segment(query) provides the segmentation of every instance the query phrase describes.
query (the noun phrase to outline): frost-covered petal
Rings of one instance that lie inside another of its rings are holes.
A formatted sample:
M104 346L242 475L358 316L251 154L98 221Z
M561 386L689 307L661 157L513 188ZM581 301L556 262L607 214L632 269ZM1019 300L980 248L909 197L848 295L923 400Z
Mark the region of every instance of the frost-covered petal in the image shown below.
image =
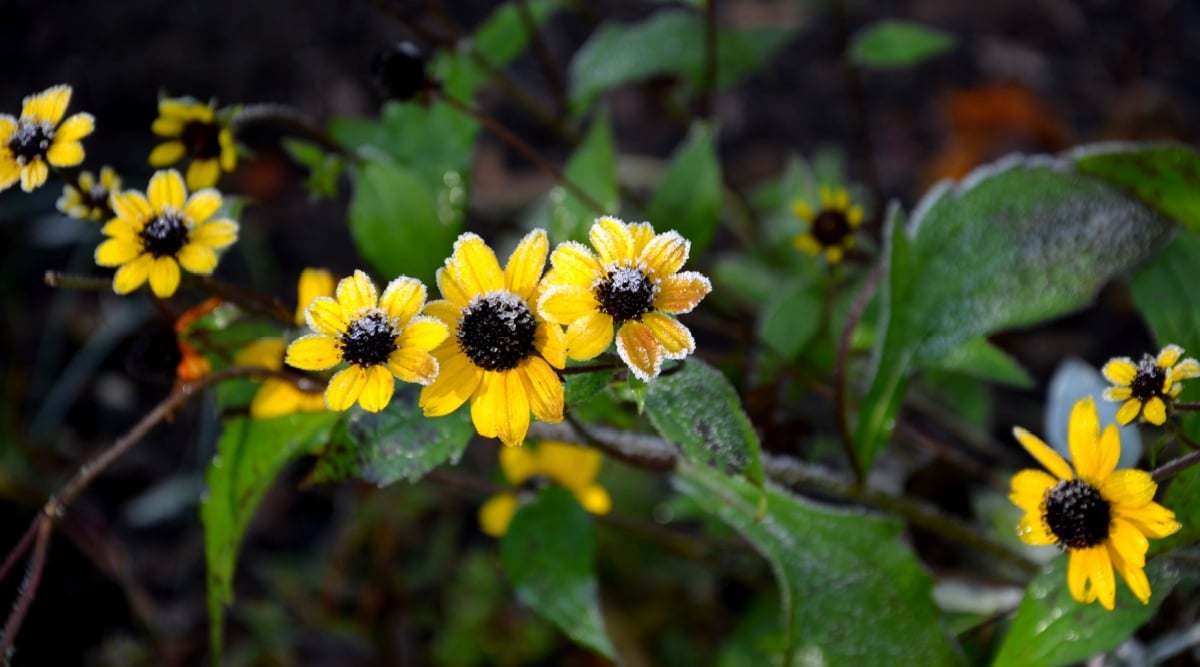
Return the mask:
M595 221L589 231L589 239L599 255L600 262L604 265L622 260L633 260L634 240L632 234L624 222L617 218L609 216L602 216Z
M567 352L571 359L580 360L593 359L608 349L613 340L614 332L614 326L612 317L600 312L594 312L574 320L566 329L566 342Z
M100 243L95 252L95 261L97 265L104 267L116 267L134 260L142 251L141 244L124 239L112 238Z
M147 192L150 203L158 212L167 208L182 210L186 201L186 189L183 179L177 171L173 169L157 171L151 178Z
M439 372L434 381L422 390L419 401L425 415L431 417L443 416L456 410L476 392L482 380L483 371L474 365L465 355L458 351L455 341L447 341L433 353L439 364Z
M673 314L681 314L689 312L713 289L709 279L698 272L686 271L664 278L659 285L659 291L655 298L655 308Z
M326 404L329 409L335 411L346 411L359 399L368 381L367 369L352 364L350 367L339 372L332 377L325 393Z
M1123 357L1110 359L1104 366L1101 371L1103 376L1111 382L1118 385L1130 385L1137 374L1137 368L1131 359Z
M618 355L638 378L644 381L649 381L658 376L661 370L662 356L662 348L655 336L647 327L636 321L627 321L621 326L616 335Z
M551 423L558 423L563 419L564 399L564 385L562 380L544 360L536 357L529 357L521 362L516 372L521 378L523 391L527 394L530 409L539 420Z
M493 251L479 236L472 233L464 233L456 240L452 256L446 267L450 274L468 295L476 295L504 289L504 274L500 269L498 261Z
M375 308L378 302L378 294L375 286L366 273L360 270L356 270L353 275L340 280L336 289L336 297L345 314L350 317L361 310L371 308Z
M413 319L424 307L426 296L426 289L424 284L413 278L401 276L388 283L380 299L379 306L401 326Z
M285 360L287 365L297 369L318 371L329 369L341 362L342 358L342 349L335 339L318 334L304 336L293 341L287 348Z
M379 412L387 406L393 396L395 384L395 380L387 365L375 365L366 369L366 380L358 400L363 409L369 412Z
M536 288L544 270L548 251L548 242L546 232L541 229L535 229L527 234L521 241L511 255L504 270L504 282L508 290L516 294L523 300L528 300Z
M654 237L647 245L640 258L646 265L652 275L659 279L675 274L685 264L690 252L690 242L675 231L670 231Z

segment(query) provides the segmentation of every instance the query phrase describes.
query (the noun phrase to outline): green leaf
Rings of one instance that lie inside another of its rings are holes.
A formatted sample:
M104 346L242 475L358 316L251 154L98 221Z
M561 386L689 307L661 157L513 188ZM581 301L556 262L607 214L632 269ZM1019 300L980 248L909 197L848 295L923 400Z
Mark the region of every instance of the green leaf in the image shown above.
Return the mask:
M611 659L615 659L615 651L605 629L599 605L594 567L596 539L593 521L568 490L551 486L543 489L534 500L517 511L500 545L501 560L521 602L558 627L574 641Z
M1143 605L1119 582L1116 607L1110 612L1097 603L1081 604L1071 597L1066 584L1068 558L1060 557L1030 583L1015 617L993 663L993 667L1051 667L1075 663L1114 648L1134 633L1137 628L1154 616L1160 604L1178 581L1178 574L1160 561L1149 563L1147 569L1153 592L1148 605Z
M262 496L289 463L325 445L340 414L331 412L299 413L272 419L235 418L226 422L206 477L208 490L200 509L205 535L210 642L214 665L219 664L223 640L224 607L233 601L233 576L238 550L246 529Z
M310 142L296 139L285 139L282 146L290 156L309 171L306 185L314 198L325 197L335 197L337 192L338 179L344 166L344 160L337 154L328 153L322 148Z
M964 374L979 379L1021 388L1033 388L1036 382L1023 367L1005 352L997 348L984 338L975 338L967 341L929 365L932 367Z
M885 69L909 67L947 52L955 46L955 40L952 36L916 23L891 19L879 21L864 28L854 35L849 51L850 59L863 66Z
M1075 163L1080 172L1109 182L1133 195L1148 205L1191 230L1200 232L1200 153L1189 147L1179 144L1115 144L1075 151Z
M612 380L614 372L610 370L582 373L574 373L566 375L564 385L564 402L567 407L573 407L585 403L605 389Z
M550 204L549 238L555 244L568 240L586 242L591 224L597 216L617 212L619 197L616 169L616 151L613 141L610 123L606 116L601 115L593 124L588 133L568 162L564 174L568 179L604 208L602 212L597 212L589 205L561 186L555 186L549 194Z
M813 291L813 286L806 281L799 284L783 285L776 283L775 292L764 306L759 322L759 334L763 341L785 360L794 361L805 347L820 330L822 299Z
M770 485L760 490L743 480L682 462L673 480L675 487L705 510L742 534L772 566L780 591L783 628L786 638L783 664L878 665L890 667L906 665L955 665L965 663L960 650L948 637L930 595L932 582L913 554L898 541L902 523L854 511L832 509L804 501ZM759 519L759 499L765 492L767 513Z
M588 110L594 97L613 87L661 75L680 75L690 83L693 89L698 89L702 81L704 27L701 18L695 12L674 9L659 11L637 24L607 23L601 26L575 54L569 67L571 104L576 111ZM720 87L731 85L762 65L790 38L792 31L780 28L723 29L718 34L716 84Z
M665 175L647 209L647 218L658 229L674 229L691 242L692 257L702 254L714 238L720 213L722 196L722 181L717 153L715 132L706 124L697 124L692 127L686 140L675 152Z
M360 480L383 486L404 479L415 482L432 470L445 463L457 463L474 432L468 410L460 410L441 418L426 418L418 404L419 392L418 388L405 386L398 389L390 404L380 413L356 411L338 426L328 447L315 466L309 479L313 484L349 480Z
M351 169L354 189L349 212L350 230L360 253L384 282L400 275L415 277L428 284L434 283L435 273L452 250L453 243L462 230L461 216L451 213L441 215L435 196L426 183L414 172L382 156Z
M686 459L734 473L741 472L757 484L762 484L763 476L759 442L750 420L743 410L737 392L721 372L696 358L690 358L676 370L668 369L656 379L648 383L645 400L645 412L660 434L666 439L679 445Z
M1172 229L1165 219L1107 184L1075 173L1067 162L1049 158L1009 158L971 174L960 186L939 185L921 201L907 230L894 208L886 231L886 274L881 299L883 328L875 343L871 385L861 407L855 440L864 464L869 466L885 443L911 371L936 364L969 340L1003 330L1044 321L1084 307L1108 280L1139 265L1161 246Z

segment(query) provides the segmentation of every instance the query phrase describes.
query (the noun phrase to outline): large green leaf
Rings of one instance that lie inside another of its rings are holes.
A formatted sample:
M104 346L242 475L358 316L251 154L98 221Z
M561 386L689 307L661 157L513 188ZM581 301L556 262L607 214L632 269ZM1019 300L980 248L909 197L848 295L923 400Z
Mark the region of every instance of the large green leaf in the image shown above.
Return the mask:
M603 211L597 211L562 186L554 186L549 195L549 234L552 244L568 240L587 242L588 231L594 219L600 215L617 213L619 193L616 170L616 153L610 123L606 116L601 115L596 120L583 140L569 160L564 171L565 177L602 207Z
M521 602L558 627L574 641L612 659L616 654L605 629L599 605L594 567L596 539L593 521L568 491L558 487L545 487L535 499L518 510L501 542L501 560Z
M347 480L360 480L383 486L402 479L417 481L428 472L445 463L457 463L474 432L467 409L439 418L427 418L418 404L419 390L408 386L398 389L390 404L380 413L354 412L338 426L329 445L313 469L310 481L320 483Z
M233 600L233 576L238 550L247 527L260 500L287 464L321 447L326 443L340 415L332 412L299 413L271 419L234 418L226 422L206 478L208 489L199 513L204 524L211 651L214 664L219 664L223 639L224 607Z
M715 132L706 124L693 125L686 141L677 149L663 178L647 209L647 218L659 230L674 229L691 242L692 257L702 254L714 238L720 213L722 196L722 181L717 153Z
M864 28L854 36L849 49L849 56L854 62L865 66L884 69L908 67L942 54L954 48L955 40L949 35L916 23L892 19L879 21Z
M435 273L452 250L454 241L462 231L462 217L453 213L441 216L435 195L424 180L411 170L396 164L383 155L351 169L351 175L355 186L349 213L350 230L360 253L377 273L380 280L385 282L401 275L415 277L428 284L434 283Z
M907 229L894 209L886 233L886 277L882 289L882 330L876 341L871 385L863 402L855 437L864 464L871 464L889 435L910 372L933 365L971 339L1002 330L1041 322L1084 307L1106 281L1142 263L1166 240L1171 228L1165 219L1106 183L1077 174L1066 161L1048 158L1009 158L972 174L960 186L939 185L923 199Z
M1107 144L1075 152L1075 163L1080 172L1109 182L1125 190L1165 215L1194 231L1200 231L1200 153L1189 147L1179 144Z
M702 82L704 28L701 17L694 12L683 10L663 10L636 24L606 23L597 30L574 56L570 65L571 95L573 107L578 111L589 108L595 96L613 87L661 75L678 75L683 77L697 90ZM724 29L718 33L716 84L723 87L734 83L766 62L791 37L791 31L783 28Z
M722 372L693 357L676 370L669 369L647 384L644 409L651 422L664 438L679 445L686 459L734 473L741 472L756 483L762 484L763 474L758 437L742 407L737 393Z
M1153 591L1149 604L1143 605L1119 582L1116 608L1110 612L1097 603L1081 604L1072 598L1067 587L1067 557L1060 557L1030 583L1020 606L994 662L993 667L1053 667L1075 663L1115 648L1155 614L1159 606L1178 580L1178 573L1166 565L1156 561L1149 564L1147 571Z
M702 467L681 463L674 479L675 487L704 509L741 533L770 562L779 585L786 646L784 665L877 665L891 667L906 665L956 665L965 662L960 650L948 636L930 596L931 580L912 553L898 541L903 526L897 521L846 510L837 510L806 502L770 485L763 491L742 480ZM767 512L759 518L759 499L765 491Z

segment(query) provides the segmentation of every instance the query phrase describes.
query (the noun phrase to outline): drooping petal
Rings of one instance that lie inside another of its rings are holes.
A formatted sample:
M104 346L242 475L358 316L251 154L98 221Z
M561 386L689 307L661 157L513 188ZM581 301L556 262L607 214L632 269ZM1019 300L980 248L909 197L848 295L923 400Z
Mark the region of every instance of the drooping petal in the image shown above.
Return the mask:
M628 321L623 323L616 335L618 355L638 378L644 381L649 381L658 376L661 370L662 356L662 349L655 336L647 327L636 321Z
M1164 424L1166 420L1166 406L1163 400L1157 396L1152 396L1144 403L1142 411L1143 416L1147 422L1156 426L1160 426Z
M689 330L672 317L655 312L651 312L643 316L641 323L650 330L662 348L664 357L668 359L684 359L695 350L695 342Z
M584 360L593 359L608 349L613 340L614 330L612 317L600 312L595 312L574 320L566 329L566 342L567 352L571 359Z
M300 404L303 393L287 381L272 378L264 381L255 394L249 407L250 417L257 419L268 419L294 413L300 409Z
M425 352L432 351L448 337L448 327L441 321L429 316L417 316L402 330L396 344L402 349L413 349Z
M169 169L156 172L151 178L147 192L150 203L157 212L169 207L178 210L182 210L186 201L186 188L183 179L175 169Z
M1161 350L1156 359L1156 365L1161 368L1168 369L1175 365L1182 355L1184 351L1180 346L1173 344L1169 344Z
M522 361L517 371L522 380L522 388L528 397L529 406L533 413L539 420L550 423L562 422L564 406L564 385L562 380L544 360L536 357L531 357Z
M455 241L453 255L447 265L448 272L469 296L484 294L504 288L504 276L494 252L479 236L472 233L464 233Z
M366 369L367 378L359 398L359 403L363 409L369 412L380 412L389 404L394 392L395 380L387 365L375 365Z
M596 449L569 443L554 441L543 441L537 445L537 456L540 472L562 487L575 492L585 489L593 483L599 472L604 456Z
M589 238L592 245L596 250L602 265L606 265L612 262L634 259L633 251L634 241L632 234L624 222L617 218L609 216L602 216L595 221L589 231Z
M188 187L192 189L208 188L213 186L219 181L220 175L220 168L218 160L214 157L209 159L194 159L189 166L186 175Z
M500 450L499 455L500 467L506 480L513 485L520 485L536 474L540 473L539 461L535 451L530 447L522 446L520 447L506 447Z
M20 178L22 190L28 193L33 191L44 184L48 178L49 170L47 165L42 159L36 159L27 165L22 169Z
M183 209L183 214L197 224L205 222L219 210L223 202L223 198L217 190L210 188L204 188L192 193L188 198Z
M94 129L94 117L88 113L76 113L67 119L56 129L54 134L56 141L77 141L91 134Z
M673 314L681 314L689 312L713 289L709 279L698 272L686 271L664 278L659 285L659 291L655 298L655 308Z
M367 384L368 376L367 369L356 365L351 365L350 367L339 372L332 377L325 393L326 406L331 410L340 412L348 410L359 398Z
M234 358L235 366L258 367L274 370L278 370L282 368L287 346L286 341L282 338L274 337L256 339L238 351Z
M1099 546L1082 550L1084 567L1088 575L1091 590L1104 608L1111 611L1114 607L1115 601L1115 582L1112 564L1108 551L1104 546Z
M1127 385L1131 384L1137 373L1137 368L1131 359L1124 357L1110 359L1104 366L1101 371L1104 377L1114 384L1121 385Z
M1151 587L1144 570L1144 565L1139 565L1125 560L1120 553L1110 547L1109 554L1115 569L1123 578L1135 596L1144 604L1148 604L1151 593Z
M443 416L456 410L476 392L482 379L483 371L474 365L465 355L458 351L455 341L449 341L435 350L434 355L439 365L439 372L434 381L422 390L419 401L425 415L431 417Z
M1193 358L1189 358L1181 361L1170 370L1170 381L1177 382L1182 380L1200 377L1200 362Z
M527 234L520 242L509 258L504 270L504 285L523 300L528 300L537 286L544 270L548 251L548 240L545 230L535 229Z
M1073 479L1074 475L1069 465L1058 453L1041 440L1025 429L1018 427L1014 427L1013 434L1026 450L1045 468L1059 479L1064 480Z
M674 274L681 268L688 258L690 251L690 242L675 231L671 231L656 235L647 245L640 258L646 264L654 278L661 279Z
M319 334L304 336L295 340L287 347L285 363L294 368L302 370L312 370L316 371L329 369L341 362L342 358L342 351L336 340Z
M78 141L66 140L57 137L46 153L46 160L55 167L74 167L83 161L85 154L82 144Z
M1110 549L1121 557L1126 563L1138 567L1144 567L1146 554L1149 544L1148 540L1134 525L1122 518L1117 517L1112 519L1110 526L1108 541Z
M1151 502L1140 508L1130 508L1116 507L1116 516L1126 519L1146 537L1156 539L1160 539L1173 534L1181 528L1181 524L1177 520L1174 512L1155 502Z
M143 252L140 244L124 239L111 238L103 242L95 249L95 261L98 266L107 267L115 267L130 262Z
M114 292L118 294L127 294L137 289L146 282L150 269L154 262L153 256L149 254L143 254L132 261L121 266L115 273L113 285Z
M501 400L502 388L502 376L498 373L484 371L478 389L471 397L470 410L473 425L480 436L488 438L496 438L499 432L499 427L498 423L501 417L502 406L496 404ZM501 389L494 386L501 385Z
M426 297L426 288L424 284L413 278L401 276L388 283L380 299L379 305L398 325L402 326L414 318L423 308Z
M558 245L551 255L550 259L555 280L583 287L589 287L594 280L602 274L602 267L597 257L586 245L573 241L566 241Z
M1012 479L1009 499L1020 508L1026 512L1038 512L1045 498L1047 491L1057 485L1058 480L1044 471L1032 469L1027 469L1018 472Z
M478 432L485 437L499 437L504 444L513 446L521 444L528 430L530 419L530 405L519 373L514 371L486 372L479 392L472 399L471 411L472 419Z
M349 321L346 313L340 304L330 297L317 297L311 301L306 311L306 321L311 329L326 336L337 338L348 329Z
M437 376L439 367L436 359L428 351L412 348L400 348L389 355L387 367L399 379L406 382L424 385L430 385Z
M149 274L149 283L154 294L160 298L166 298L172 296L177 289L180 281L180 269L177 260L173 257L165 256L156 259L150 269Z
M537 307L539 315L545 319L559 324L568 325L580 318L594 314L598 312L598 302L590 289L573 285L560 284L549 286L545 289L538 300Z
M1142 406L1142 400L1135 398L1131 398L1121 405L1115 417L1117 422L1123 426L1127 425L1135 419L1141 410Z
M336 289L336 298L347 317L353 318L355 314L364 309L375 308L378 302L378 293L375 286L366 273L360 270L356 270L353 275L342 279Z
M1103 497L1113 504L1116 510L1120 512L1122 508L1139 508L1152 501L1157 489L1157 485L1150 474L1146 471L1135 469L1123 469L1114 472L1100 483L1098 487Z
M518 507L518 500L516 494L509 492L505 492L493 496L486 501L480 508L478 517L481 529L487 535L498 538L505 534Z

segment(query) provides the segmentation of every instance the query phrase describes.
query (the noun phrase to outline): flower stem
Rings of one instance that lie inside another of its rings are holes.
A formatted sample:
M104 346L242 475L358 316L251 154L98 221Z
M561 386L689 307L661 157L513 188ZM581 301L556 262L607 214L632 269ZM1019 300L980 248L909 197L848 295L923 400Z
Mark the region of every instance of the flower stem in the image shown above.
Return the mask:
M1170 461L1155 469L1150 473L1155 482L1162 482L1170 478L1188 468L1200 462L1200 450L1195 450L1183 456Z
M44 281L46 285L55 288L77 289L103 291L111 289L112 285L112 278L92 276L85 276L56 271L46 271L44 275Z

